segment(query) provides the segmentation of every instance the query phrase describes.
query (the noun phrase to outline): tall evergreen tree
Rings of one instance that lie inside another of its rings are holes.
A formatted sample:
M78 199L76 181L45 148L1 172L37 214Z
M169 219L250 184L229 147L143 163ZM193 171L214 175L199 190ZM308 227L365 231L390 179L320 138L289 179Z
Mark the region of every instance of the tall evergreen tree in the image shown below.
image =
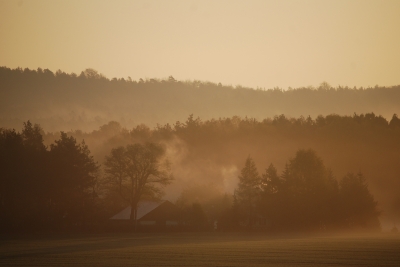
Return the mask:
M254 223L256 206L258 204L261 188L261 179L257 170L254 160L249 156L246 160L245 165L240 174L238 187L236 192L238 204L245 210L246 215L249 227L253 227Z
M266 171L262 176L262 189L265 194L273 194L278 192L280 184L280 179L278 175L277 170L273 164L270 164Z
M84 141L80 144L77 143L76 139L62 132L60 139L50 146L49 157L50 155L50 174L52 177L50 180L50 189L51 187L50 198L51 208L53 212L54 219L64 224L69 225L80 224L88 220L90 216L90 209L93 208L94 201L96 197L96 193L94 189L97 181L97 174L99 167L90 154L90 152Z
M365 178L363 174L359 173L356 175L352 173L348 173L340 182L340 190L339 192L341 208L340 212L342 223L345 228L361 228L371 230L375 230L380 229L380 223L378 217L380 213L377 208L377 202L375 201L373 196L370 192Z
M329 206L328 203L334 205L331 200L337 193L337 183L330 172L325 166L321 158L317 156L316 152L312 150L302 150L297 151L295 157L289 161L282 176L284 182L282 196L287 202L287 206L280 208L285 208L286 218L292 217L290 220L286 219L288 224L292 224L290 227L302 229L312 229L325 228L330 212L336 210L336 208Z

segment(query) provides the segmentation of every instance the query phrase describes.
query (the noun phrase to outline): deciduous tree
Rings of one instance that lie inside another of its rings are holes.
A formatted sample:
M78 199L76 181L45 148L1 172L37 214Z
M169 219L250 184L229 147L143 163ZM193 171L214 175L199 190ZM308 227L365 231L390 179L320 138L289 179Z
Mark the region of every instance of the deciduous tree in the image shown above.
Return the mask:
M161 187L170 183L173 178L170 172L169 163L163 160L165 153L164 148L158 144L152 143L140 144L138 143L112 149L110 155L106 156L105 161L105 171L109 179L109 183L113 188L117 189L120 195L131 207L131 220L136 222L137 208L138 202L145 196L149 196L153 197L161 193Z

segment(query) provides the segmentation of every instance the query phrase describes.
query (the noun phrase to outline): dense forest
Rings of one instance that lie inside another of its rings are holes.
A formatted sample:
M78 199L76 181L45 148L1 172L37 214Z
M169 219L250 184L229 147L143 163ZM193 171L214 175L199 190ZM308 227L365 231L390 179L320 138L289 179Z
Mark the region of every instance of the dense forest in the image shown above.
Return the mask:
M121 168L121 177L115 167L119 156L136 158L138 151L158 151L157 158L168 159L168 172L173 174L174 180L156 168L153 175L166 178L163 196L160 186L147 197L171 199L184 210L199 210L194 216L204 215L205 221L237 222L237 225L224 224L228 230L244 224L234 216L246 217L239 205L241 200L240 189L244 171L250 158L257 177L258 202L253 206L273 222L276 230L326 228L345 228L362 226L377 229L377 215L385 223L392 223L400 217L400 199L398 194L400 167L400 120L395 114L390 121L372 113L349 116L330 115L313 118L288 118L283 115L260 121L255 119L235 117L222 119L202 120L191 115L183 122L161 125L152 129L142 124L128 130L116 122L111 122L92 132L45 133L39 126L26 122L22 132L4 128L0 129L2 221L3 226L26 228L26 221L32 227L93 227L93 223L103 221L130 203L114 190L125 171ZM330 203L315 217L289 217L301 211L296 205L303 204L310 212L322 208L314 203L330 202L327 196L331 196ZM359 191L366 207L364 215L350 217L360 211L360 203L350 206L353 197ZM309 190L316 198L303 198ZM159 144L146 150L147 144ZM301 153L306 154L306 160L302 161ZM294 225L279 223L291 221ZM290 200L289 195L299 196ZM110 185L110 178L114 178L114 183ZM299 177L306 177L303 182Z
M172 123L185 120L188 114L195 114L205 120L234 116L249 117L261 120L267 117L283 114L289 117L310 116L315 118L319 115L325 116L331 114L347 115L374 112L390 119L393 114L398 112L400 104L400 86L387 87L351 88L344 86L333 87L324 81L318 88L309 87L283 90L282 88L247 88L239 85L234 86L202 81L178 81L171 76L165 79L142 79L135 81L129 78L118 78L109 79L92 69L88 69L79 74L68 74L60 70L54 73L47 69L12 69L0 67L0 126L11 128L18 128L28 119L40 124L46 131L75 130L91 131L111 121L117 121L127 128L143 123L151 127L161 124Z

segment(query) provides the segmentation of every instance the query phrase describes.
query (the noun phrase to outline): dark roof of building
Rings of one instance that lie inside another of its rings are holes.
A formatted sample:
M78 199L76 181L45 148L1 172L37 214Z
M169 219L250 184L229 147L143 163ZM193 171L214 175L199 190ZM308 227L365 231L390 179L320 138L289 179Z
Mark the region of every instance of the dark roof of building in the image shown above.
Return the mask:
M138 203L137 214L137 220L155 220L159 218L168 219L175 219L181 216L181 210L168 200L163 200L161 201L142 201ZM113 220L129 220L131 213L131 206L129 206L109 219Z

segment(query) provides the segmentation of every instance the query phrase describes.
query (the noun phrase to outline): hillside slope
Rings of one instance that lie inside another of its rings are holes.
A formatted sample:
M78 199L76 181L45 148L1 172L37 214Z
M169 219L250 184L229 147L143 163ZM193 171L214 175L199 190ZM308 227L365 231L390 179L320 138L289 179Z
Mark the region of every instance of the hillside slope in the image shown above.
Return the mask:
M79 129L89 131L96 129L110 121L117 121L127 128L143 123L152 127L158 124L172 123L185 120L190 113L205 119L239 116L255 118L260 120L282 114L290 117L309 116L315 118L319 115L337 114L342 115L349 115L372 112L390 119L393 114L400 112L400 86L366 88L331 87L324 82L319 88L301 88L285 90L280 89L256 90L239 86L235 87L200 81L177 81L172 77L164 80L152 79L135 81L122 79L108 79L90 68L78 75L65 73L61 71L54 73L48 70L11 69L1 66L0 71L0 126L10 128L19 128L22 122L29 120L36 122L48 131Z

